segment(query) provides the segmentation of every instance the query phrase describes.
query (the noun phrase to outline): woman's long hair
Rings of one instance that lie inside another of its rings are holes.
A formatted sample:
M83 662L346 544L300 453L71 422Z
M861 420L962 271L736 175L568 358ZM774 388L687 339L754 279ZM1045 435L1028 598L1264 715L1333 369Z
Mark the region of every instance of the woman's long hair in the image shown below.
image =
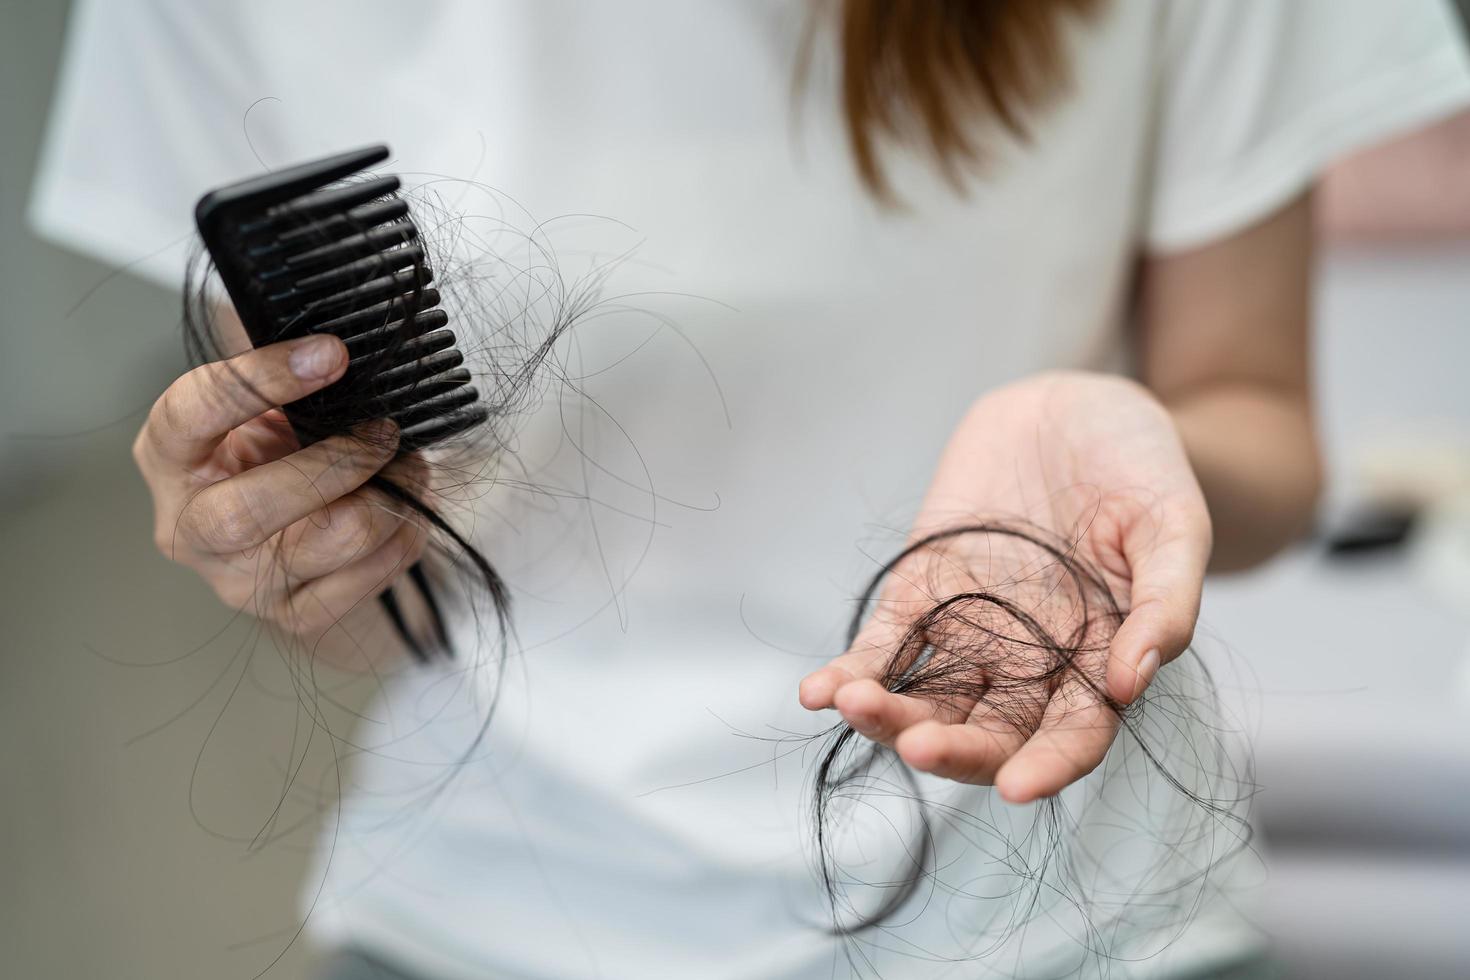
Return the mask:
M840 99L855 165L866 188L884 200L892 197L879 154L883 142L917 146L927 152L950 181L959 187L962 170L982 158L984 131L997 127L1014 138L1027 138L1029 117L1066 89L1071 77L1064 28L1068 17L1084 18L1101 6L1102 0L818 0L817 18L834 21L840 60Z

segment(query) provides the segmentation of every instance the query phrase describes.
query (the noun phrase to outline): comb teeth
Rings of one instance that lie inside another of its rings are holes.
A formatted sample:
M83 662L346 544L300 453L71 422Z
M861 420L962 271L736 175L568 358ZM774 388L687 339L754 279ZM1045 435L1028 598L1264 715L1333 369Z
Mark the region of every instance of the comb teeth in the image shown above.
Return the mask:
M464 387L471 381L471 372L462 368L457 368L421 380L377 397L373 400L372 410L375 415L395 417L419 400L427 400Z
M342 338L350 351L347 372L339 383L285 408L304 443L375 417L392 417L401 426L400 451L422 448L465 431L488 418L449 325L418 230L396 176L357 177L389 156L387 148L379 145L275 172L212 191L197 204L195 221L253 345L259 346L312 333L331 333Z
M393 369L382 372L378 377L381 389L391 393L405 388L416 387L422 382L461 366L463 362L463 356L458 349L451 348L421 358Z
M407 297L397 297L330 320L312 327L312 332L329 332L345 339L364 331L382 327L409 316ZM426 288L418 296L419 301L418 308L432 308L440 302L440 294L434 288Z
M332 215L322 219L304 222L281 232L275 241L284 247L293 247L304 241L317 242L335 240L374 226L391 222L408 215L408 203L400 198L394 197L384 201L371 203L350 209L343 214Z
M426 256L421 246L413 245L374 253L295 280L291 284L291 299L303 296L335 295L345 290L356 288L375 277L403 270L415 271L426 268ZM293 267L288 265L285 272L293 272ZM278 297L272 297L272 301L279 301Z
M432 309L415 315L410 319L371 329L344 338L350 358L354 359L390 350L396 342L412 338L448 326L448 315L441 309Z
M478 393L473 386L463 385L452 391L435 397L422 400L411 406L399 410L392 416L402 429L411 429L416 425L453 414L457 410L468 406L477 401Z
M489 418L488 408L481 404L477 404L458 412L401 430L399 446L401 451L411 452L455 436L483 423Z
M271 208L254 221L242 226L242 234L254 234L297 226L303 222L327 218L396 192L401 186L398 177L380 177L295 198Z
M392 369L415 365L424 358L454 348L455 338L451 330L443 329L419 335L381 351L350 360L348 370L367 367L373 369L375 374L382 376Z
M411 221L399 221L372 228L368 231L345 235L310 250L289 255L284 264L286 269L296 274L308 273L314 270L341 266L343 263L380 254L399 245L405 245L418 238L418 231Z

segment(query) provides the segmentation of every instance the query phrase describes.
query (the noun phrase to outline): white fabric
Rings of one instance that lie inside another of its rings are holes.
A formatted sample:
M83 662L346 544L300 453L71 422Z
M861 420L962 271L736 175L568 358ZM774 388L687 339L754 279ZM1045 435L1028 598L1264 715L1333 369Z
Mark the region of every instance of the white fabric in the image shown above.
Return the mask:
M424 790L470 747L489 688L445 668L398 675L360 737L383 751L360 756L312 924L326 940L358 942L428 977L825 977L849 972L809 868L802 819L809 755L770 738L819 726L794 703L799 676L838 650L851 596L905 526L945 437L970 401L991 386L1050 366L1100 362L1119 351L1129 273L1139 250L1191 248L1242 228L1299 192L1330 157L1470 101L1470 73L1444 4L1360 0L1114 1L1096 22L1073 31L1074 93L1039 120L1030 147L997 143L984 173L959 199L916 158L888 157L903 209L875 207L854 180L835 106L830 53L819 46L809 89L794 101L791 81L806 7L773 2L213 3L81 3L31 217L41 232L168 282L177 281L194 198L215 183L272 167L372 141L393 145L393 172L479 179L500 192L431 184L445 203L514 216L609 215L635 230L588 218L556 223L550 231L569 275L641 239L608 288L671 322L619 311L581 326L517 445L518 474L543 494L502 484L478 508L482 541L516 588L518 639L489 732L442 794ZM950 963L998 935L1015 899L941 895L914 921L861 950L884 976L1061 975L1079 949L1063 908L977 961ZM1119 949L1123 955L1168 954L1109 966L1114 975L1167 972L1238 952L1251 941L1212 898L1186 933ZM969 789L946 800L1019 828L1032 814ZM952 870L959 883L996 871L972 852ZM491 656L469 619L457 631L465 656ZM1114 812L1147 827L1155 814L1125 795ZM1098 773L1070 792L1069 804L1106 791Z

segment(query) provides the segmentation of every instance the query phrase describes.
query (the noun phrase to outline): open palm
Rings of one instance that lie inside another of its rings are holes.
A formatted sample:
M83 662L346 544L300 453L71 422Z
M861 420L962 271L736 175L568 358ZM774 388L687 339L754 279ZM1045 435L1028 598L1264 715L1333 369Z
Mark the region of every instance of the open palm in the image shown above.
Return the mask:
M1127 614L1110 639L1087 647L1061 683L969 685L984 697L895 692L884 686L899 647L913 623L945 598L977 588L999 590L1044 627L1076 631L1077 597L1060 587L1056 563L1044 552L1004 535L958 534L940 546L920 548L889 575L877 604L849 650L802 681L799 698L809 710L835 707L858 733L891 747L912 767L963 782L994 784L1006 799L1019 803L1054 794L1099 765L1120 723L1115 705L1133 702L1160 666L1184 652L1192 636L1211 547L1211 525L1203 497L1169 413L1141 386L1113 376L1058 372L1030 378L990 393L970 410L949 441L914 526L911 542L943 530L998 518L1023 521L1099 571L1103 583ZM1007 677L1022 677L1034 650L1020 643L1007 651Z

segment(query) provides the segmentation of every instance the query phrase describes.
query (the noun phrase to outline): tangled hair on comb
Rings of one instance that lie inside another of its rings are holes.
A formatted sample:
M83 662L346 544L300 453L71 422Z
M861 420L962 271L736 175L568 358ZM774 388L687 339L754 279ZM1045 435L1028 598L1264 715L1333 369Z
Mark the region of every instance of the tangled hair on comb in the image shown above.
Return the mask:
M915 773L890 749L861 737L844 722L818 736L820 750L811 778L810 809L816 871L856 975L880 975L875 956L910 945L899 927L926 911L949 919L954 950L907 950L911 954L960 960L981 957L1006 976L1002 960L1037 922L1060 928L1072 938L1078 961L1047 976L1101 976L1112 962L1154 955L1188 924L1216 869L1250 844L1247 807L1254 789L1249 762L1224 726L1214 680L1193 650L1161 672L1144 695L1126 707L1107 696L1105 680L1109 642L1127 614L1106 577L1070 540L1021 520L995 519L950 526L913 541L872 576L849 627L849 648L865 626L889 623L897 636L877 679L885 689L929 702L999 738L1022 742L1060 702L1079 712L1102 704L1119 731L1098 774L1030 807L1012 807L987 787L954 783ZM971 877L951 880L958 868Z
M393 625L420 661L440 650L455 656L413 682L415 723L400 729L356 710L342 694L357 681L320 677L316 646L264 620L241 617L244 640L209 686L187 708L138 737L146 737L194 711L212 691L225 691L216 726L246 679L262 629L274 640L290 686L281 700L295 704L288 748L279 769L279 796L264 818L244 831L219 829L196 805L196 785L212 767L197 764L190 778L189 804L202 830L258 850L310 833L324 814L331 837L323 849L329 866L343 823L338 801L350 761L361 754L388 757L408 772L401 805L372 829L410 821L429 810L467 764L477 759L492 721L514 639L507 582L477 544L473 520L504 517L496 507L473 505L497 488L509 498L527 495L534 506L564 491L540 486L535 467L518 453L525 423L546 405L560 409L569 394L591 402L573 328L602 317L613 332L638 321L638 346L659 330L680 331L670 318L644 306L650 293L613 294L607 283L637 252L636 232L614 219L579 213L538 222L510 197L479 183L424 174L408 191L423 253L405 290L344 336L352 360L346 376L317 394L286 407L291 431L304 443L336 435L364 442L376 437L362 424L382 416L387 401L401 401L406 386L382 378L400 365L435 356L413 348L417 334L387 328L442 304L485 413L475 424L431 440L413 437L435 424L434 412L404 423L391 460L365 487L387 508L423 523L431 535L426 559L380 598ZM194 363L228 361L251 346L224 300L206 252L200 248L188 265L181 320L186 351ZM394 754L438 714L472 718L465 735L408 762ZM250 552L257 591L288 575L279 549ZM339 632L367 667L361 681L386 691L366 638L344 626ZM443 371L409 382L410 405L434 404L433 393L420 391ZM258 975L268 972L305 928L301 919ZM489 629L479 629L487 601L493 612ZM312 768L322 752L327 766L314 778ZM448 626L472 618L474 630ZM222 683L230 670L237 671L234 685ZM212 726L198 757L210 749ZM309 812L289 816L298 804Z
M569 282L543 224L511 220L504 198L487 191L500 207L497 213L467 216L440 195L433 180L412 193L414 225L384 224L371 215L358 227L352 215L382 207L374 204L335 216L329 229L307 216L284 234L300 249L327 235L329 245L350 233L382 248L361 262L377 262L359 280L402 265L403 290L366 309L335 317L329 309L301 332L332 333L346 341L350 362L345 376L326 388L286 407L292 428L303 445L332 435L367 440L363 424L391 414L400 428L393 461L365 484L394 507L421 521L430 533L430 556L378 597L401 638L415 658L426 661L434 650L452 654L442 594L451 570L461 573L470 591L489 600L502 637L509 626L510 597L504 580L487 558L445 512L457 497L494 481L518 426L556 372L547 368L560 341L576 323L600 307L605 278L625 256L620 256ZM228 335L207 254L200 249L188 267L182 320L186 350L194 364L220 360L240 351L243 338ZM429 636L411 627L397 597L409 585L417 591ZM343 182L345 186L373 179L362 175ZM412 262L394 257L413 253Z

